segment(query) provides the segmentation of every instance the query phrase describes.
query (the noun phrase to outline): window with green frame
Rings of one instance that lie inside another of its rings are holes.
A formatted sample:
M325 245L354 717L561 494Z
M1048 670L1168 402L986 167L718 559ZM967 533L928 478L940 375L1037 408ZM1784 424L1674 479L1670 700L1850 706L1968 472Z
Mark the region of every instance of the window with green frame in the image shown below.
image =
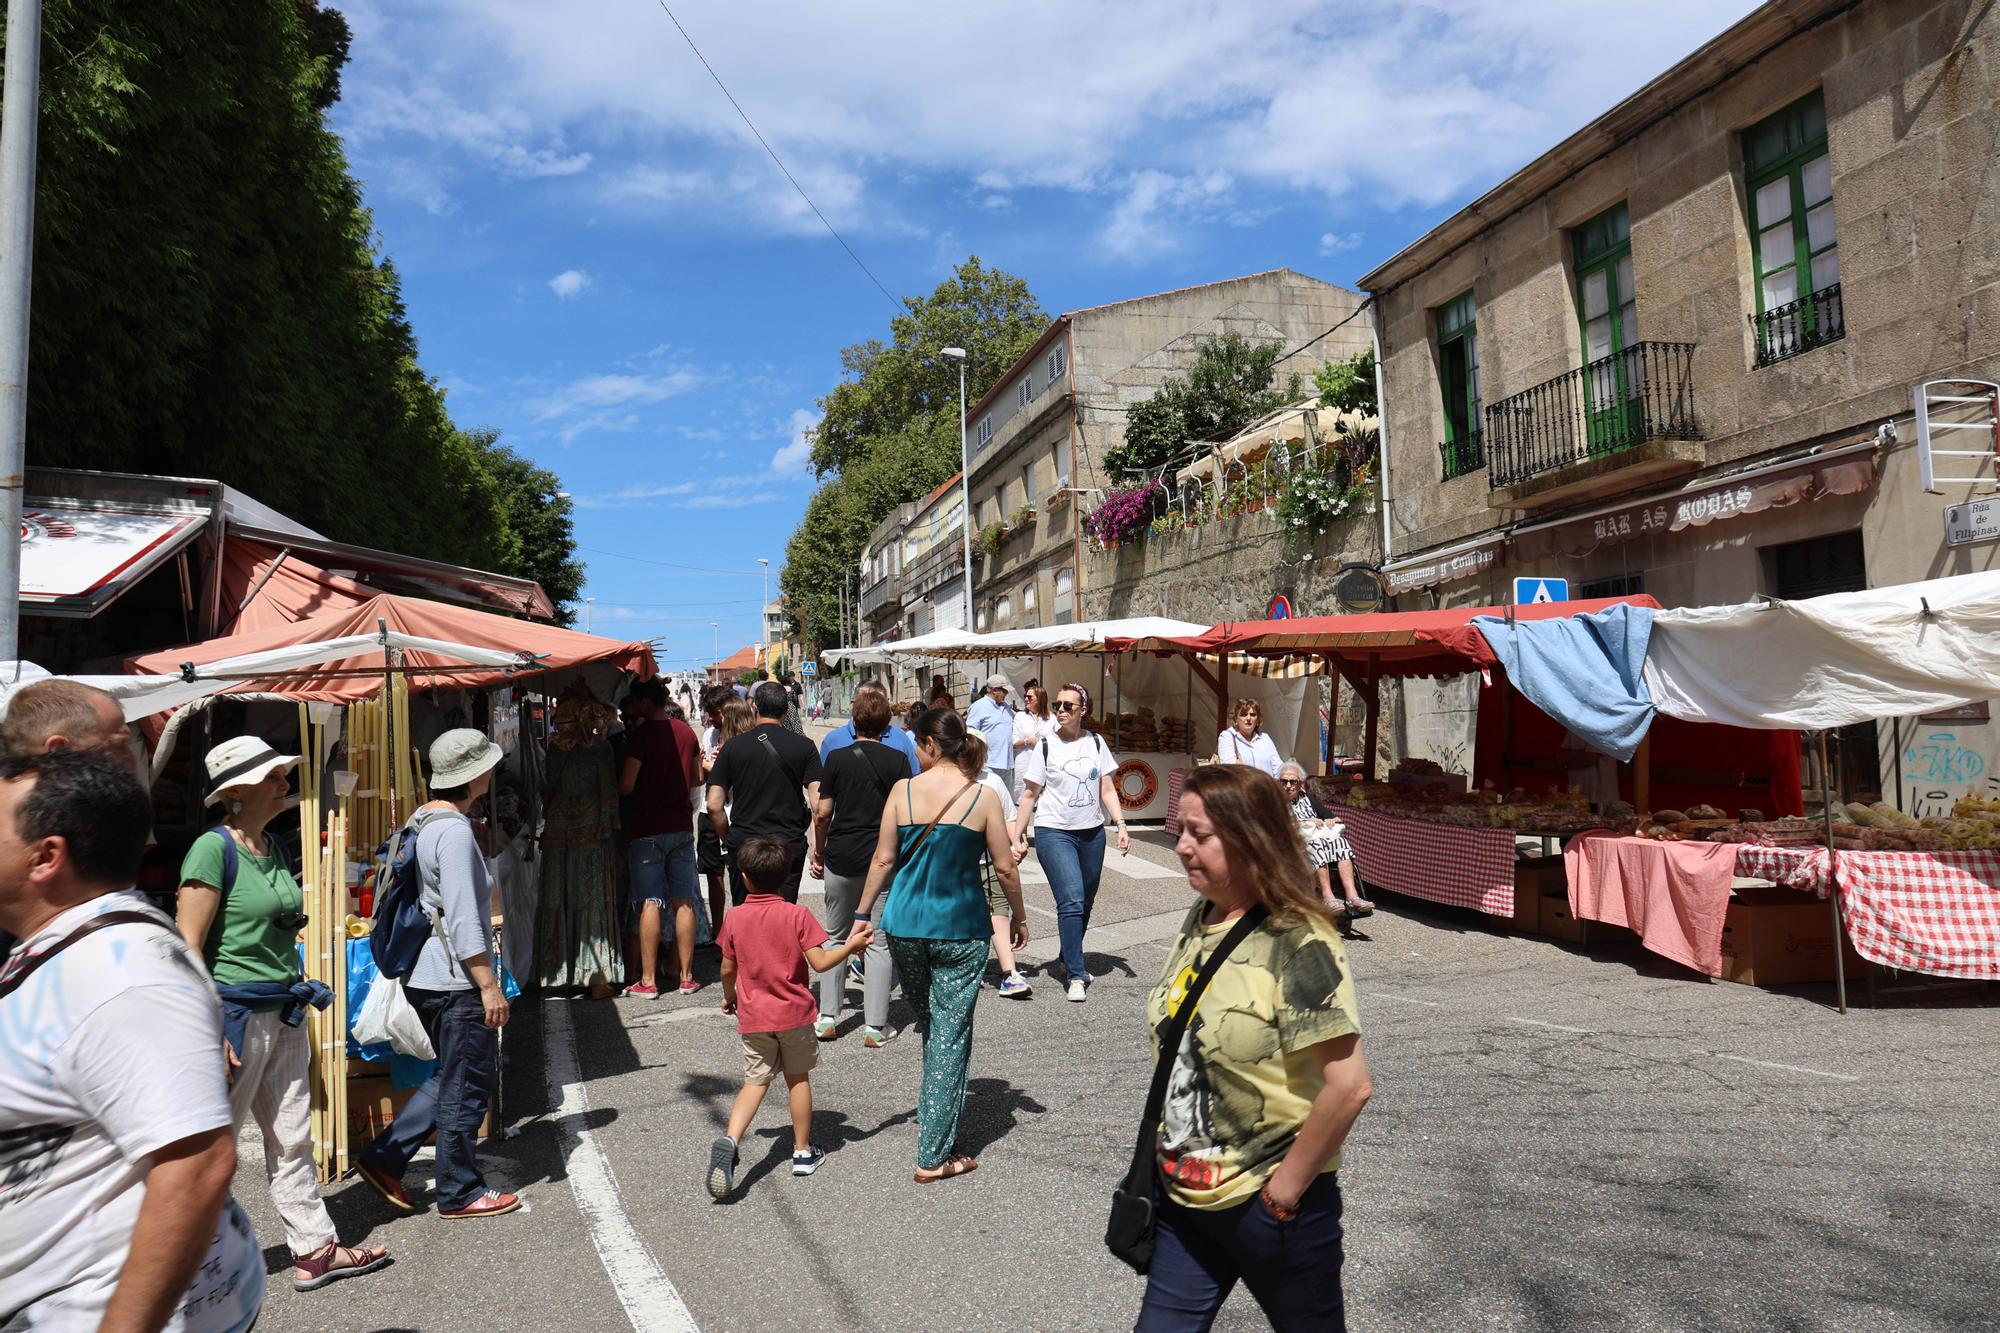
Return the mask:
M1620 354L1639 342L1628 205L1623 201L1573 229L1572 235L1588 409L1588 438L1593 453L1624 447L1634 440L1642 386Z
M1441 445L1443 479L1450 479L1484 467L1481 433L1481 398L1474 295L1470 290L1435 311L1438 360L1445 415L1445 438Z
M1823 96L1816 91L1742 132L1757 304L1755 326L1758 365L1767 365L1845 336Z

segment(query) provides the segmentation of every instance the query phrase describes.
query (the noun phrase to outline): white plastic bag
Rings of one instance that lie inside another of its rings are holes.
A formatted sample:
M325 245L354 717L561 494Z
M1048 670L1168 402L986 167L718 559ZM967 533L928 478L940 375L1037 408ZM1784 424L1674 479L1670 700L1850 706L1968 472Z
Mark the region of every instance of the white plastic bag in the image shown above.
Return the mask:
M435 1060L436 1054L430 1039L413 1007L408 1003L401 981L377 975L351 1027L356 1044L366 1046L386 1042L398 1053L424 1060Z

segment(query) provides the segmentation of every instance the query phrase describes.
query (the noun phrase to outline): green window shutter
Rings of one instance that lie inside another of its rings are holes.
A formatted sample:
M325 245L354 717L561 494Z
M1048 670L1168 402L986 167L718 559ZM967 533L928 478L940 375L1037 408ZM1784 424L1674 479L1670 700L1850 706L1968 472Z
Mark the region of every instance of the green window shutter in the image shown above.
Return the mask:
M1441 445L1445 480L1478 469L1484 461L1481 445L1481 412L1475 293L1468 291L1435 311L1439 372L1445 412L1445 439Z
M1823 98L1817 91L1743 131L1742 137L1753 262L1759 364L1767 364L1842 336L1845 327L1839 292L1840 271Z

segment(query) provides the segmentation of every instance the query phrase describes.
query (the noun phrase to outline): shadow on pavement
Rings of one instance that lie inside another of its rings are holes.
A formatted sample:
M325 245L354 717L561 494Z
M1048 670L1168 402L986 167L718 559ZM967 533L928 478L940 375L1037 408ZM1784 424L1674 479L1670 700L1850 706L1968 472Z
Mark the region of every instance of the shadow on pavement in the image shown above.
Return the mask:
M978 1156L1018 1126L1024 1114L1046 1114L1048 1108L1027 1093L999 1077L976 1077L969 1080L965 1105L955 1150L966 1155Z

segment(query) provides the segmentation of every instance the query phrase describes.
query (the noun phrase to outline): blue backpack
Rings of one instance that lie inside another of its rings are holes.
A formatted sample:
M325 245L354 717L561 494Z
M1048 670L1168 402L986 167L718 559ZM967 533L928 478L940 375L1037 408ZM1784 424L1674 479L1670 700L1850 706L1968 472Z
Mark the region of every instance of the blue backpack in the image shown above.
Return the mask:
M417 862L418 834L430 818L453 811L419 810L394 837L377 848L378 878L370 940L374 961L382 976L405 980L416 967L425 944L438 926L423 904L421 875Z

